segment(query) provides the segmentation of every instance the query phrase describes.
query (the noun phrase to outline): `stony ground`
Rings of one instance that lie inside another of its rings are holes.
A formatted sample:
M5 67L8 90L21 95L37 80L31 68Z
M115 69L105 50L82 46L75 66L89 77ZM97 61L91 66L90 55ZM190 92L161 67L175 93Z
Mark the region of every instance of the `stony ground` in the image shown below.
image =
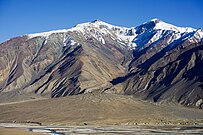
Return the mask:
M0 104L0 122L2 123L6 122L25 123L40 123L43 125L47 125L51 124L58 125L117 125L155 125L163 124L167 125L174 124L184 125L193 124L203 124L203 111L197 109L191 108L187 108L173 104L155 104L141 101L129 96L117 95L113 94L90 93L74 96L61 98L51 99L46 99L24 102L4 104Z

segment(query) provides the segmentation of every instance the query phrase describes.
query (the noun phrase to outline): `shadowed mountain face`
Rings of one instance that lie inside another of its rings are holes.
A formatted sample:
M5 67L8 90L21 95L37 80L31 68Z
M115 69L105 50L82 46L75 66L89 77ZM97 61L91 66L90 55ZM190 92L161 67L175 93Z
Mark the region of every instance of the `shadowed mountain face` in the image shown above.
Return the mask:
M30 34L14 38L0 44L0 102L16 101L26 99L68 96L80 94L95 91L113 92L134 95L139 98L150 100L155 102L164 101L177 102L189 106L195 106L199 108L203 108L203 71L201 67L203 67L203 29L196 30L191 28L183 28L174 26L163 22L156 18L137 27L129 28L114 26L98 20L88 23L80 24L70 29L47 32L44 33Z
M125 81L123 78L122 84L124 81L124 87L123 89L125 94L132 94L140 98L144 99L148 99L155 102L160 101L174 101L189 106L194 105L197 107L202 108L203 91L203 83L202 79L203 75L203 42L195 44L182 44L177 47L172 49L168 51L162 50L149 58L143 56L139 58L135 58L131 64L129 73L124 77ZM113 81L116 82L116 79Z

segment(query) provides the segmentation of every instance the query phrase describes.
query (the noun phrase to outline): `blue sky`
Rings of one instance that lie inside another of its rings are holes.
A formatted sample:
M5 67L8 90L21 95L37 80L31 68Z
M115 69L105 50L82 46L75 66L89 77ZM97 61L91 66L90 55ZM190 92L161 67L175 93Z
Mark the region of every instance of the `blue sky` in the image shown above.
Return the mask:
M154 18L158 18L166 22L179 26L189 26L195 28L203 28L203 0L0 0L0 42L2 42L9 38L25 34L32 33L41 32L59 29L64 29L72 27L79 23L88 22L97 19L107 22L111 24L124 26L129 27L136 26L141 24Z

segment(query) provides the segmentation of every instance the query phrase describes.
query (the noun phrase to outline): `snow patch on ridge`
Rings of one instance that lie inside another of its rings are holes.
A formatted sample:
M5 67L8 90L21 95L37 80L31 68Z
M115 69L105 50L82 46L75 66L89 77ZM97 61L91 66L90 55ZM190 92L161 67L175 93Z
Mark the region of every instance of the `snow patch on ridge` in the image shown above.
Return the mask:
M38 33L30 34L25 34L29 37L27 38L30 39L36 37L41 37L39 36L45 37L49 37L51 34L56 33L64 33L68 31L67 29L63 29L61 30L55 30L47 32Z
M63 46L65 47L69 45L73 46L78 43L76 42L71 38L67 35L64 35L63 43L64 45Z
M70 45L72 45L72 46L76 44L77 43L73 40L70 40Z
M200 39L203 39L203 29L198 29L195 34L195 38L196 37Z

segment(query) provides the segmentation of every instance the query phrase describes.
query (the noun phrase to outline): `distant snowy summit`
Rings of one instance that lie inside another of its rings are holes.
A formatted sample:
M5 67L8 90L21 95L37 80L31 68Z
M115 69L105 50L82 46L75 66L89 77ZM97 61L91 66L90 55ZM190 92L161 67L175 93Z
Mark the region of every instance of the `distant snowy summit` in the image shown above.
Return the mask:
M152 30L169 30L182 33L196 31L196 29L189 27L178 27L168 23L166 23L159 19L156 18L135 27L127 28L125 27L112 25L98 19L91 22L83 23L79 24L72 28L68 29L57 30L46 32L31 34L27 34L27 35L32 37L41 36L48 36L49 34L56 33L61 33L71 31L77 31L84 32L88 29L95 28L97 28L101 30L106 29L110 30L118 35L122 35L129 36L133 35L140 34L140 31L145 32L143 31Z
M189 27L178 27L171 24L167 23L164 22L159 19L155 18L138 26L129 28L118 26L112 25L107 23L100 20L93 20L95 21L79 24L72 28L46 32L41 33L29 34L27 35L29 39L32 38L40 36L48 38L50 34L57 33L62 33L73 32L80 33L87 38L92 37L97 40L103 44L107 43L106 42L105 38L110 37L111 39L116 40L124 46L128 46L129 48L133 49L137 48L138 49L142 47L147 44L151 44L152 43L160 40L170 35L171 37L172 38L168 39L168 43L172 43L174 40L178 40L182 41L189 40L190 42L194 42L201 41L203 38L203 29L197 29L199 30Z

